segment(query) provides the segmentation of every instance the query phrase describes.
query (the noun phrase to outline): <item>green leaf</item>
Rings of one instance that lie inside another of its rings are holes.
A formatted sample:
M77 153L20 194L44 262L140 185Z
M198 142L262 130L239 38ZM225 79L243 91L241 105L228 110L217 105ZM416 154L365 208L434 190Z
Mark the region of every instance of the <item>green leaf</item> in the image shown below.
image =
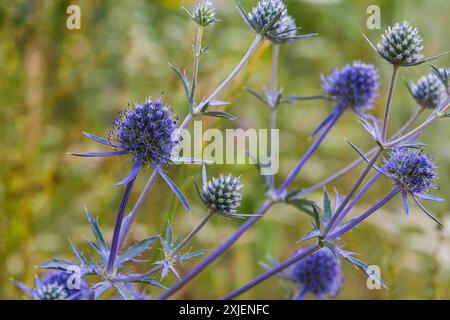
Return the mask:
M136 300L136 298L134 292L124 283L114 283L113 285L118 291L121 296L124 300Z
M206 111L208 112L204 112L204 115L211 117L225 118L226 119L230 120L234 120L237 118L228 113L223 111Z
M148 278L144 278L133 281L131 282L137 283L141 283L150 285L158 287L164 289L168 289L165 287L159 282L151 278L147 277Z
M315 210L318 211L318 207L315 201L307 199L290 199L292 200L287 199L285 203L292 205L301 211L311 216L313 218L315 214Z
M321 233L320 230L316 229L313 229L305 234L301 239L301 241L305 241L310 239L317 238L321 237Z
M141 241L129 247L119 255L118 260L120 262L125 262L138 256L148 249L149 249L151 245L155 240L161 238L159 237L161 236L157 235L156 236L152 236Z
M181 255L177 257L177 260L182 261L192 259L205 254L209 251L205 250L199 250L197 251L191 252L184 254Z
M320 214L318 210L317 211L316 207L313 207L314 216L315 222L315 228L318 230L320 230Z
M98 221L92 217L87 208L85 208L85 212L89 222L92 231L99 245L101 250L105 252L109 251L108 246L104 238L101 230L98 224Z
M366 264L350 255L344 256L344 258L348 260L350 262L356 267L366 273L368 277L385 287L386 287L383 280L379 277L375 271Z
M185 73L183 73L175 66L171 64L168 65L175 71L175 72L181 81L185 92L186 98L190 101L191 94L190 93L190 84L188 79Z
M326 222L330 220L332 215L331 204L331 202L329 198L328 194L325 189L324 191L323 208L324 214L324 218Z
M72 241L69 240L69 242L75 255L79 261L81 265L88 265L88 263L84 256L83 255L76 247L72 242Z

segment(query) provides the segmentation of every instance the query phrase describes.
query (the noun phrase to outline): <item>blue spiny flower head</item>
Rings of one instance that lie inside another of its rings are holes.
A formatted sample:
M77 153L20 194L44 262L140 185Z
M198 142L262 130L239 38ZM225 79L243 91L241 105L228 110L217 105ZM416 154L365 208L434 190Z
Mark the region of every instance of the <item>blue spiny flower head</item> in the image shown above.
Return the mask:
M168 107L164 105L161 100L154 100L148 99L141 104L136 104L134 109L129 109L122 112L118 119L114 120L110 137L114 139L122 148L132 154L135 162L140 161L144 164L151 164L160 166L164 166L171 163L172 152L178 141L173 138L176 125L176 121Z
M356 61L351 64L347 64L341 69L335 69L327 76L321 76L322 87L325 92L336 99L339 106L342 108L350 107L357 111L363 108L369 108L373 106L374 101L378 94L379 84L379 74L375 67L371 64L367 64L360 61Z
M206 183L203 187L202 199L206 206L220 214L227 216L236 216L236 212L241 203L243 186L240 183L240 177L234 177L230 175L222 176L214 178Z
M51 271L43 278L36 278L35 283L35 288L32 289L27 287L21 283L16 283L20 288L32 296L35 300L80 300L89 299L91 295L90 290L85 280L81 279L79 289L69 289L71 273L60 271Z
M428 193L433 186L434 181L437 177L435 171L435 166L429 157L423 153L422 149L412 148L400 147L392 150L389 154L389 158L385 160L384 166L384 170L390 174L396 179L397 183L403 190L416 194L421 194Z
M441 81L435 74L428 74L418 79L416 83L411 83L409 87L412 95L419 105L424 108L435 109L439 104L441 100L445 97L446 93L446 89L444 85Z
M341 264L337 257L327 248L322 248L295 264L291 269L290 279L301 284L301 292L298 298L303 298L304 294L308 293L312 293L320 297L335 296L339 291L342 285L343 279Z
M218 21L216 14L214 5L208 0L200 2L199 2L195 8L192 13L187 12L195 22L200 26L205 27Z
M409 215L408 198L409 194L415 202L426 215L437 223L442 226L439 220L430 213L423 205L419 199L439 201L442 201L443 199L430 195L429 192L434 186L434 180L437 179L436 168L432 161L421 149L408 147L398 147L390 151L388 159L385 159L383 169L386 175L395 180L396 187L401 191L404 210L406 215Z
M422 40L417 29L413 27L406 21L394 24L394 26L388 28L377 45L377 51L383 58L394 65L407 66L416 64L423 58L420 51L424 48L421 46Z

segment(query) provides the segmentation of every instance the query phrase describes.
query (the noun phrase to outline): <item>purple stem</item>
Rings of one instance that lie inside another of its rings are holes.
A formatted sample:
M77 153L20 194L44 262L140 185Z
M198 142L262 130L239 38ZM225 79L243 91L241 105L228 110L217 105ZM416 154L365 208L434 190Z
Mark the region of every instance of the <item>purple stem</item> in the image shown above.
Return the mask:
M353 228L368 217L373 213L379 209L397 195L401 191L401 187L396 187L392 190L384 197L368 210L362 214L358 217L352 220L346 225L340 229L332 233L326 237L326 240L330 241L339 237L344 233Z
M186 274L177 282L169 289L161 295L158 299L160 300L164 300L168 298L180 289L205 268L214 261L237 241L243 233L244 233L264 215L273 203L267 200L261 207L256 214L257 216L253 217L248 220L235 232L223 243L217 248L200 263L194 268Z
M260 283L274 275L284 270L293 264L308 256L316 251L321 248L319 244L314 244L316 245L311 245L307 248L299 252L289 259L266 272L249 282L247 284L240 288L221 298L221 300L228 300L240 295L245 292L249 290Z
M134 179L127 183L121 201L115 225L109 257L107 268L107 274L113 274L115 267L115 263L119 247L120 230L122 225L122 222L127 203L133 186L135 181L135 177Z
M313 144L307 151L299 161L296 166L285 180L276 193L280 196L284 195L283 194L296 177L307 161L313 154L319 146L330 130L340 117L345 109L341 107L337 106L335 110L333 111L334 115Z
M361 198L370 188L380 177L382 173L376 173L369 181L355 196L352 200L345 208L337 217L336 219L330 227L330 230L333 230L335 226L339 224L345 217L348 213L356 204Z

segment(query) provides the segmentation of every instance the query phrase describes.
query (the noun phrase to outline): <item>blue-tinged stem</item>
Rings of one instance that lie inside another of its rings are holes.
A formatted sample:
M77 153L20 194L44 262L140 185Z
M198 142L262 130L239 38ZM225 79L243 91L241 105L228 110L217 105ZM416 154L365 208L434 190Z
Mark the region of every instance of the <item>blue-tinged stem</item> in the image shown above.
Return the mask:
M392 75L389 88L388 93L386 104L383 121L382 130L382 136L381 138L383 143L385 143L387 138L387 133L389 118L392 99L395 86L397 77L398 76L399 66L397 65L393 65L393 68Z
M240 237L243 234L264 215L273 204L271 201L266 201L258 211L255 215L255 217L253 217L248 220L224 242L211 253L201 262L185 275L169 289L158 298L160 300L165 300L171 296L179 290L204 269L213 262L236 242Z
M292 257L259 276L240 288L221 298L221 300L227 300L232 299L244 293L260 283L282 271L289 267L293 264L297 262L310 255L322 247L318 244L310 246L307 248L297 253Z
M278 196L282 196L286 190L293 181L298 174L306 163L316 150L327 135L333 126L337 121L340 117L345 109L345 108L340 107L338 105L334 111L334 115L329 121L325 128L322 131L315 141L299 161L296 166L291 172L277 191Z
M333 230L345 217L361 198L371 187L381 176L381 173L376 173L369 181L355 196L352 200L338 216L330 227L330 230Z
M119 244L120 232L125 211L131 191L135 181L135 177L134 179L127 183L121 201L119 208L118 214L116 219L114 231L112 240L107 269L107 274L112 275L115 270L115 264L117 256L119 249Z
M355 168L365 160L361 157L359 157L346 167L342 169L336 173L320 182L308 188L301 190L290 198L295 198L303 196L312 192L336 180L341 177ZM402 135L418 118L422 114L425 109L420 107L410 118L401 129L394 134L391 139L395 139ZM377 151L379 147L374 147L364 155L369 158L373 156Z
M352 220L347 224L338 230L330 234L326 238L326 240L330 241L339 237L346 232L350 230L360 223L383 206L398 194L402 191L400 187L396 187L392 190L384 197L368 210L362 214L358 217Z

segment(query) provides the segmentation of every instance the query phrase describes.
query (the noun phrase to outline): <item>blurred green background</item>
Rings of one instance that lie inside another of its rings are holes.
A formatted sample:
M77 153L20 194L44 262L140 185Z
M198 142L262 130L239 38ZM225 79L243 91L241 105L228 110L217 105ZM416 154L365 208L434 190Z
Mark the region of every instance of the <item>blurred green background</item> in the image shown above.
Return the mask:
M191 45L197 28L179 7L193 8L195 1L158 0L140 1L1 1L0 9L0 178L0 299L20 299L25 295L12 284L12 278L31 284L39 263L54 257L72 259L68 239L87 250L83 237L91 237L83 209L84 205L98 217L105 233L111 236L121 191L115 184L131 167L125 159L82 159L69 157L65 152L98 150L99 146L81 135L82 130L101 136L106 135L117 112L131 103L164 93L163 98L182 119L188 110L178 78L168 66L169 62L191 71ZM428 56L450 49L447 33L450 27L450 2L446 0L376 1L287 0L287 4L303 33L319 32L320 37L303 40L281 47L280 82L286 94L309 95L320 93L319 75L356 59L376 64L380 70L383 87L374 114L382 113L390 67L373 52L362 37L363 32L376 42L382 30L366 29L367 7L374 4L381 6L382 28L397 21L408 20L419 29L424 39L424 53ZM448 230L438 231L432 222L414 208L406 219L397 198L357 230L345 235L346 249L358 252L362 260L380 267L389 290L369 290L366 285L366 276L344 261L345 284L337 299L373 299L450 298L450 235ZM176 298L218 298L263 272L258 263L270 255L280 260L288 258L300 245L296 242L310 226L310 218L290 207L277 205L227 253L178 294ZM232 1L215 0L221 22L206 30L204 42L211 48L201 61L199 96L206 95L226 76L246 51L254 36L239 16ZM132 229L130 242L161 232L169 218L178 236L188 232L201 218L205 211L193 189L192 176L199 180L200 167L178 166L170 169L170 174L189 198L193 209L191 214L186 214L165 184L159 179ZM270 83L271 51L266 43L221 98L233 102L228 109L239 120L205 120L204 127L231 128L267 128L269 121L268 109L243 89L247 86L260 90ZM372 148L371 141L358 124L354 115L349 111L333 130L295 183L295 187L308 187L333 173L357 157L342 138L348 138L362 148ZM328 102L315 101L280 106L278 126L281 130L281 167L277 181L286 176L310 143L309 134L334 107ZM435 195L448 198L450 169L450 132L447 121L440 121L422 137L439 168L439 190ZM242 212L253 213L265 199L262 178L252 165L208 167L208 175L231 172L242 175L245 186ZM391 129L399 128L414 111L415 105L402 80L413 80L430 71L426 65L401 70L391 120ZM213 249L243 222L216 217L209 223L192 244L195 249ZM294 288L274 277L242 297L284 299L286 287ZM355 214L379 199L389 186L389 181L380 181L352 213ZM81 7L82 30L66 29L66 9L72 3ZM349 190L359 172L355 171L333 184L342 194ZM448 202L428 205L448 226L450 206ZM131 197L131 204L136 200L150 172L146 170L140 176ZM448 55L435 62L439 66L450 66ZM185 263L180 269L187 272L198 260ZM310 196L317 200L321 199L321 191ZM175 280L172 276L164 283L169 286ZM256 1L243 1L246 8ZM160 291L152 289L151 295L156 296Z

